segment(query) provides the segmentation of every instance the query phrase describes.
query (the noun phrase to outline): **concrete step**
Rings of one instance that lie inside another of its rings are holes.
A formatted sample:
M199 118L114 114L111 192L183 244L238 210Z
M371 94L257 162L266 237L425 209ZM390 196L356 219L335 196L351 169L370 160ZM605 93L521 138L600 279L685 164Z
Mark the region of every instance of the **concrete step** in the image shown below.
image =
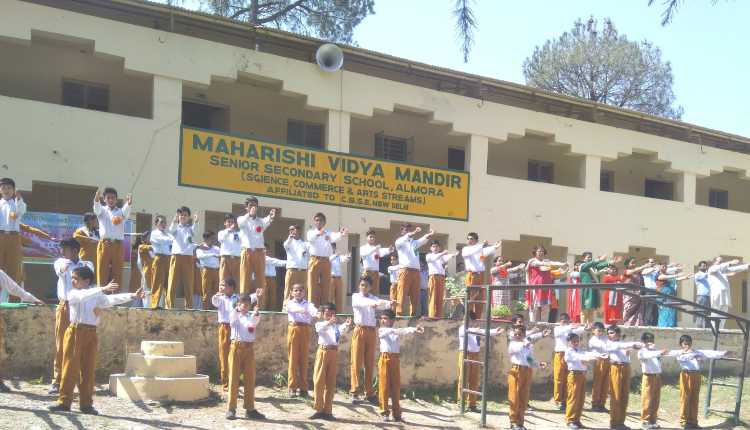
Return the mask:
M174 377L190 377L196 374L196 356L186 355L178 357L157 355L145 355L141 353L129 353L127 359L125 373L130 376L153 377L163 377L167 378Z
M141 351L144 355L155 356L162 356L177 357L184 356L184 342L168 341L141 341Z
M179 378L146 377L130 376L123 374L111 374L109 382L111 393L120 398L135 401L153 400L158 401L199 401L207 398L209 394L209 377L205 375L195 375L191 377Z

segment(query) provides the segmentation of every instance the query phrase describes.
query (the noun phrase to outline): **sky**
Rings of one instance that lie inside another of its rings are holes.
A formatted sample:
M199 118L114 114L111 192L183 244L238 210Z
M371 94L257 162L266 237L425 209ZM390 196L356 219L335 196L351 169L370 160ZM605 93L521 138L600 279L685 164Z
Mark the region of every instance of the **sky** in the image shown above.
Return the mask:
M611 18L620 33L632 40L648 40L662 50L662 58L672 64L676 102L684 108L683 121L729 133L750 137L750 93L746 77L750 75L750 31L747 21L750 17L750 0L720 0L715 4L710 0L685 0L670 25L661 26L662 5L647 6L647 0L474 0L474 9L478 24L474 47L468 62L464 63L455 33L452 12L455 0L375 0L375 12L355 28L354 37L359 47L429 64L489 77L523 84L522 64L535 48L571 29L576 18ZM195 0L187 0L186 7Z

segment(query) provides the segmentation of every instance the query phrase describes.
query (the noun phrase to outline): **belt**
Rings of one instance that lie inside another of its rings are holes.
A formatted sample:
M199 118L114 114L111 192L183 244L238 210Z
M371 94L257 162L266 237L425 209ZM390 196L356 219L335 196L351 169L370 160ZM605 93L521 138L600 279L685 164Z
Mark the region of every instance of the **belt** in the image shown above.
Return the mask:
M428 276L435 277L440 277L445 278L445 275L443 274L431 274Z
M628 366L631 364L629 363L612 362L609 364L616 366Z
M266 249L264 248L245 248L245 250L252 251L262 251Z
M315 259L328 261L329 259L329 257L319 256L312 255L311 258L315 258Z
M517 364L514 364L510 367L513 369L520 369L527 368L530 366L525 366Z
M369 330L373 330L376 328L373 326L361 325L357 324L356 326L355 324L355 328L359 328Z
M417 272L421 271L419 269L404 267L406 268L402 268L399 270L411 271Z
M643 373L643 375L648 376L661 376L661 374L659 373Z
M341 278L341 276L336 276L332 275L332 278Z
M306 327L311 325L312 324L300 322L289 322L289 326L300 327Z
M0 235L19 235L19 232L17 231L10 231L0 230Z
M100 241L108 243L120 243L123 241L119 239L101 238Z
M94 329L98 328L96 327L98 326L94 325L79 323L74 323L69 326L76 328Z
M338 345L319 345L319 349L326 351L337 351L338 349Z
M298 271L300 272L305 271L308 269L292 268L286 268L287 271Z
M230 326L230 323L224 322L220 322L221 325Z
M700 373L700 371L698 370L687 370L683 369L682 368L681 373Z
M383 356L390 357L398 357L399 355L399 353L385 352L381 352L382 357Z
M584 370L569 370L569 372L580 374L583 374L587 372Z
M468 272L468 273L476 275L481 275L485 272L481 272L471 271L472 272Z
M554 351L554 355L564 355L565 352L563 351Z
M240 256L226 255L221 255L221 258L233 259L237 259L241 258Z
M232 340L232 344L233 344L239 347L249 347L253 345L253 342L242 341L238 340Z

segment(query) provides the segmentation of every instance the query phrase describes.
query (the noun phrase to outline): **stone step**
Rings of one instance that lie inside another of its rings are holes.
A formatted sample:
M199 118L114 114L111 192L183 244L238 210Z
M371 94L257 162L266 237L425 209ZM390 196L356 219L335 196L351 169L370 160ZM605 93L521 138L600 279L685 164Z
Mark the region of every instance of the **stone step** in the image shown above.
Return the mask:
M209 394L209 377L205 375L196 375L184 378L170 378L129 376L125 374L111 374L109 382L110 392L120 398L135 401L153 400L158 401L196 401L206 399Z
M141 351L144 355L157 356L164 356L175 357L184 356L184 342L168 341L141 341Z
M191 355L186 355L178 357L157 355L145 355L141 353L129 353L127 359L125 373L130 376L153 377L190 377L196 375L196 357Z

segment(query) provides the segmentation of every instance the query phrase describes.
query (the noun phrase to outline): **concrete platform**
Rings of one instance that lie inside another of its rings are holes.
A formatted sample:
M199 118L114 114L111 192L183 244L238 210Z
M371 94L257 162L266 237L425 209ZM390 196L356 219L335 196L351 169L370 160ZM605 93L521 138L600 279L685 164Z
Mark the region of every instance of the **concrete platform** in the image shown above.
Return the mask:
M128 376L157 377L162 377L166 378L177 377L191 377L196 375L196 357L191 355L177 356L147 355L140 353L130 353L127 358L125 372Z
M141 351L144 355L153 356L158 356L179 357L184 356L184 342L162 341L141 341Z
M109 381L110 392L117 397L133 401L153 400L158 401L196 401L206 399L209 394L209 377L205 375L196 375L189 377L175 378L129 376L124 374L112 374Z

